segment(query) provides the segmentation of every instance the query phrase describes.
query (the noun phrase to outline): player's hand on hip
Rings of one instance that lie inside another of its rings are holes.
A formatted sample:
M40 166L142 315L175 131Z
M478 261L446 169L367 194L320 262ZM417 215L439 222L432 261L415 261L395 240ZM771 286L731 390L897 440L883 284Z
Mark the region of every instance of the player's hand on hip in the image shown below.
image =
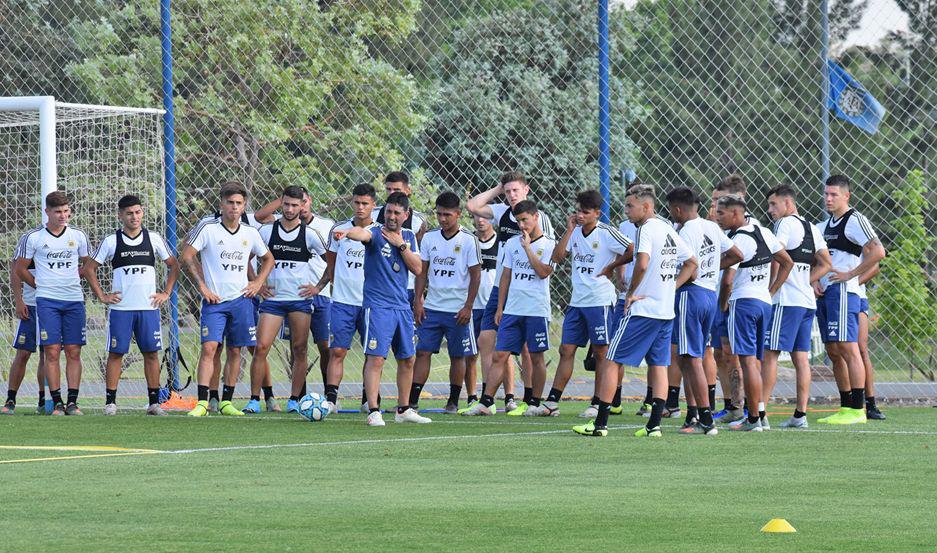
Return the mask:
M816 298L819 298L824 296L824 291L823 291L819 282L816 282L812 284L813 290Z
M104 294L100 299L101 302L107 305L111 305L116 304L121 302L121 296L120 292L116 292L109 294Z
M158 309L161 305L167 301L169 297L168 293L161 292L157 292L150 296L151 306Z
M310 284L303 284L299 286L299 293L300 297L305 298L312 298L320 293L320 289L316 285Z
M200 286L200 291L205 301L210 304L217 304L221 302L221 298L216 294L205 286Z
M463 306L463 308L456 314L455 318L458 325L464 325L468 323L471 319L472 315L472 310L470 306Z
M251 298L259 294L263 285L257 281L250 281L242 290L243 296L246 297Z
M645 296L630 295L626 298L624 306L624 311L628 311L634 303L645 299Z
M276 294L275 290L269 286L265 284L260 287L257 293L258 296L263 299L268 299L273 298Z
M846 282L851 278L848 272L833 270L830 274L830 282L835 283Z

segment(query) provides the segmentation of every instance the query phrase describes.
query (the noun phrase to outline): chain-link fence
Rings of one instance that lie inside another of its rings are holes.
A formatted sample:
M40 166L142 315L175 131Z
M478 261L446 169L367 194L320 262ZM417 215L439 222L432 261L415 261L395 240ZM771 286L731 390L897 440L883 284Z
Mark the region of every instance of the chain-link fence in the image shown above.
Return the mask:
M535 196L560 226L577 190L599 187L597 2L582 0L289 0L285 1L177 0L172 4L175 81L177 186L180 236L216 205L215 189L226 179L246 182L254 208L275 197L285 184L300 184L312 191L316 211L337 219L349 217L348 192L359 181L379 183L389 170L409 171L417 207L428 212L436 192L449 188L467 196L495 184L501 171L518 169L527 173ZM801 213L811 221L822 221L823 141L823 28L819 2L800 0L716 1L612 1L609 15L612 220L622 219L624 181L636 178L665 190L687 184L708 198L714 183L732 171L744 175L755 215L766 222L765 190L783 182L802 190ZM933 207L937 146L937 4L921 0L837 0L829 6L830 55L880 102L886 113L874 135L834 116L830 122L830 169L853 179L855 205L869 217L890 253L871 287L871 354L884 397L934 396L932 368L937 328L932 237L937 221ZM8 0L0 5L0 95L53 95L62 101L152 107L162 104L159 17L157 0L71 0L52 2ZM193 283L183 278L180 290L180 322L198 320L198 297ZM559 273L553 280L556 334L569 294L569 281ZM194 365L197 336L184 335L183 354ZM821 356L814 359L819 380L832 378ZM275 370L285 382L285 352Z

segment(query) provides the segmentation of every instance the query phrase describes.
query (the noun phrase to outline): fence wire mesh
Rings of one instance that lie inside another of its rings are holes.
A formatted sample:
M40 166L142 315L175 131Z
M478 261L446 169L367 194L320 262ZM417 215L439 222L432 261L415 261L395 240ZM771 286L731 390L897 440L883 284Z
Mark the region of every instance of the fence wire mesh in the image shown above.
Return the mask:
M338 220L349 216L348 192L359 181L380 184L387 171L404 169L411 175L416 207L428 213L437 191L449 189L468 196L496 184L500 172L517 169L527 173L535 197L558 223L566 219L576 190L599 187L597 2L585 0L285 0L177 0L172 4L176 119L177 183L180 237L215 206L217 185L232 178L247 183L255 209L276 196L285 184L299 184L311 190L316 210ZM822 38L820 2L808 0L762 0L750 1L631 0L610 2L610 95L613 222L623 219L623 184L636 178L665 191L686 184L708 199L714 184L731 172L743 174L756 217L767 222L765 191L776 184L791 183L801 190L800 212L811 221L823 221ZM937 125L937 3L921 0L836 0L829 3L830 55L879 101L887 111L875 135L832 116L830 123L830 169L854 181L853 203L872 221L890 255L870 288L870 353L884 397L916 398L935 395L933 368L937 327L933 233L937 225L934 202ZM53 95L62 101L150 107L161 105L158 1L152 0L75 0L52 2L8 0L0 5L0 95ZM180 317L198 317L197 289L184 277L180 289ZM554 277L555 333L570 292L568 278ZM814 359L818 380L832 378L821 357ZM444 380L445 360L437 360L434 379ZM286 354L275 369L285 382Z

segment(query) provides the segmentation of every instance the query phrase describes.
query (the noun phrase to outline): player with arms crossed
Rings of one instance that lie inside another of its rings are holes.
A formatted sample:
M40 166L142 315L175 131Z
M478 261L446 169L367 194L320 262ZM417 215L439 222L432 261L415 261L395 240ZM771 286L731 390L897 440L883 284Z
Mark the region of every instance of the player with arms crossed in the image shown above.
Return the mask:
M407 272L420 276L422 264L417 248L415 234L409 230L400 228L409 211L409 199L404 193L396 192L388 196L385 207L385 223L364 228L355 226L347 230L335 230L333 236L335 240L349 239L364 244L364 268L363 305L365 325L365 387L369 413L367 419L368 426L385 426L378 404L378 393L382 371L388 352L393 348L397 363L398 402L394 422L430 423L430 419L419 415L408 403L413 375L414 337L413 315L407 292Z
M418 405L420 393L429 375L431 356L439 351L442 339L446 337L450 366L450 394L444 410L449 414L457 414L459 397L465 377L465 357L478 354L473 325L473 304L478 291L481 273L480 251L477 238L458 224L462 212L459 197L451 192L443 192L436 198L435 211L440 228L426 232L420 245L422 269L416 280L416 291L413 303L414 319L418 327L413 383L408 403L414 408Z
M601 437L607 436L607 428L610 405L622 365L638 367L643 359L647 362L648 382L652 385L653 395L648 423L634 434L639 437L661 437L660 425L667 389L667 368L670 364L671 336L673 327L675 290L687 282L694 274L698 264L693 253L673 227L655 215L655 198L653 186L636 184L627 191L626 212L628 218L637 228L634 250L634 268L624 306L624 315L613 336L607 355L608 362L596 367L604 373L596 376L601 385L598 391L599 404L597 417L585 424L573 427L573 431L581 435Z
M22 282L36 289L37 316L39 327L40 344L45 354L45 373L53 403L52 415L83 415L77 404L82 370L81 348L85 343L86 317L79 265L89 262L89 246L86 234L78 228L68 226L71 214L69 200L63 191L55 191L47 195L45 201L48 224L28 232L17 253L16 270ZM60 391L61 378L60 357L63 347L66 355L67 402L63 403ZM35 265L35 276L29 271L30 265Z
M97 299L108 306L108 355L106 369L106 392L104 415L117 415L116 396L124 357L129 350L132 338L142 354L148 399L147 415L166 416L159 404L159 352L162 346L161 335L160 306L168 300L179 275L179 265L161 236L143 227L144 211L141 200L136 195L124 195L118 202L118 218L123 226L115 232L106 236L90 260L83 268L84 275ZM108 262L112 265L112 290L109 294L103 291L97 277L98 268ZM156 257L165 263L169 269L164 291L157 291L156 276Z
M240 369L240 347L256 345L256 324L251 298L258 294L274 266L274 259L256 229L241 223L241 215L244 209L247 193L243 186L229 184L221 188L221 220L206 223L199 228L183 251L181 259L196 282L203 298L201 312L201 348L197 373L198 399L196 407L189 411L188 416L207 416L209 407L209 386L214 368L215 353L224 340L227 344L227 361L219 413L229 416L244 416L243 412L231 404ZM256 279L248 281L248 268L252 255L261 258L261 266Z

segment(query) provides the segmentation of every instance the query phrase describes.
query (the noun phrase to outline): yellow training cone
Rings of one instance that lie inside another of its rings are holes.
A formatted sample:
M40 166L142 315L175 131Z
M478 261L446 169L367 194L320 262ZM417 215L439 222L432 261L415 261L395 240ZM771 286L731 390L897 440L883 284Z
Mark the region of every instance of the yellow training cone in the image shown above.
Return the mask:
M760 529L762 532L775 533L793 533L797 531L787 520L779 518L772 519Z

